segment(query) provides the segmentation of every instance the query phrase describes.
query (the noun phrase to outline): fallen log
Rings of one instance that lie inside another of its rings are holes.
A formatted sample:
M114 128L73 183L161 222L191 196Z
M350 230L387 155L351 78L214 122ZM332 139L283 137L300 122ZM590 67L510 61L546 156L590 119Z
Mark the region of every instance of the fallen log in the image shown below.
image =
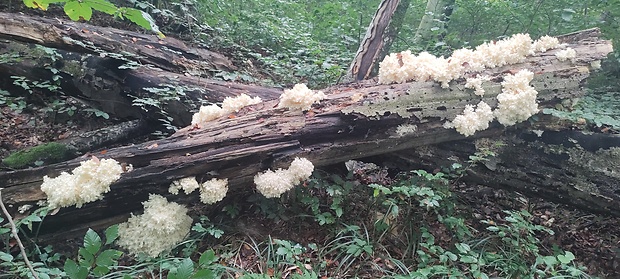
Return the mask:
M620 139L620 135L595 133L586 133L576 130L546 131L539 135L527 129L522 129L492 138L482 138L472 141L461 141L447 142L418 149L411 149L389 155L385 160L412 168L433 169L448 168L456 162L468 170L461 180L469 184L476 184L519 192L531 197L564 204L587 211L607 215L620 216ZM491 154L495 154L475 163L471 163L470 156L474 154Z
M186 73L197 76L211 76L210 73L214 71L228 71L236 69L230 60L222 55L205 49L191 48L181 41L173 38L159 39L154 35L149 35L106 27L101 27L65 20L30 16L0 12L0 38L36 44L77 53L86 53L106 57L113 57L146 65L151 65L171 73Z
M552 107L564 100L583 95L583 82L589 76L591 63L605 58L612 48L609 41L601 40L598 30L592 29L560 38L580 54L576 60L562 62L556 59L553 51L531 56L523 63L488 70L484 73L492 77L482 98L463 87L464 80L457 80L444 89L434 82L417 82L378 86L373 80L333 87L325 90L327 98L307 112L293 111L277 107L278 99L242 109L239 113L218 119L200 128L188 127L165 139L108 150L101 158L113 158L121 162L133 165L134 170L124 174L111 186L112 190L103 200L87 204L82 208L63 208L57 214L46 219L45 225L52 229L114 217L140 208L140 202L146 200L150 192L169 196L167 189L171 181L192 175L203 181L213 177L229 179L229 195L240 195L254 190L251 180L255 174L268 168L284 167L296 156L308 158L316 166L324 166L348 160L446 142L466 139L453 130L444 128L443 124L462 112L466 104L476 103L481 99L493 106L497 105L496 97L501 91L500 81L504 73L526 68L537 74L531 84L537 89L539 108ZM25 170L0 173L0 181L5 181L3 196L13 210L24 204L34 204L45 197L39 188L44 175L55 176L78 165L84 158L48 166ZM507 129L494 121L489 129L478 133L474 137L497 137ZM184 198L172 195L171 200L196 201L197 197ZM409 127L409 132L401 132L402 125Z
M170 116L172 125L185 126L190 125L192 112L198 109L201 103L220 103L224 98L244 94L260 97L267 100L277 98L281 93L280 89L222 81L164 71L158 68L134 65L134 67L121 68L127 61L119 58L70 52L62 49L55 49L52 55L32 45L10 42L0 42L0 52L15 58L0 64L0 83L13 94L21 92L23 96L30 97L22 87L13 84L15 76L23 77L31 81L44 82L60 86L57 90L117 118L144 118L155 120ZM159 59L166 59L165 52L159 52ZM158 53L152 53L150 57L155 57Z

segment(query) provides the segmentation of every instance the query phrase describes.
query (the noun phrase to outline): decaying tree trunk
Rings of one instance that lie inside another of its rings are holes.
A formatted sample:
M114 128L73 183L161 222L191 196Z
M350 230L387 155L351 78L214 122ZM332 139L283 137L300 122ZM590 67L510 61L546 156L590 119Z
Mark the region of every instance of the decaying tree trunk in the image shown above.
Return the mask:
M277 99L242 109L239 113L204 124L201 128L188 127L168 138L136 145L110 149L100 157L113 158L121 162L133 165L134 171L123 174L103 200L87 204L81 209L63 207L58 214L46 218L45 225L51 228L78 223L97 222L107 218L114 218L141 207L140 202L146 200L149 193L156 193L168 196L167 189L171 181L192 175L203 181L213 177L229 179L229 195L240 195L253 189L252 179L255 174L266 169L286 166L295 156L306 157L318 167L353 159L464 139L462 135L443 127L444 123L462 112L466 104L478 103L481 99L492 106L497 105L496 97L501 91L500 83L504 74L526 68L536 74L531 84L537 89L540 108L551 107L566 99L583 95L583 83L590 73L591 62L603 59L612 51L610 41L601 40L597 28L559 38L577 51L578 57L573 61L561 62L554 57L555 50L529 57L524 63L487 70L484 74L491 76L491 80L483 85L486 90L484 97L475 96L472 91L464 88L464 80L453 81L447 90L432 82L416 82L401 84L381 85L368 81L326 88L327 98L306 113L277 108ZM43 175L55 176L76 167L84 158L38 168L0 173L0 181L4 181L3 198L14 210L23 204L33 204L46 197L39 189ZM590 207L605 206L595 209L619 216L620 197L611 195L601 196L605 203L595 203ZM507 129L495 122L487 130L477 133L475 137L497 137ZM197 201L197 196L185 197L174 196L170 199L185 202ZM558 197L566 194L565 189L557 187ZM409 125L409 133L398 129L402 125ZM610 186L617 191L620 187L617 183ZM570 197L561 201L573 204Z
M170 37L160 41L156 36L111 28L101 27L58 19L40 18L10 13L0 13L0 38L31 43L78 53L88 53L103 56L107 56L136 61L142 64L151 65L168 72L177 73L187 73L198 76L202 74L217 70L231 70L236 69L229 59L220 54L203 49L191 48L180 41Z
M232 63L222 55L205 50L189 48L179 41L169 37L160 42L155 36L71 22L60 22L55 20L0 13L0 38L10 38L17 41L28 42L55 48L52 55L34 46L13 42L0 42L0 52L7 54L14 54L15 59L0 64L0 81L8 87L13 83L12 76L21 76L33 81L51 81L54 75L61 77L58 81L63 92L105 112L120 118L130 118L145 117L151 119L171 117L174 125L185 126L190 124L192 112L203 103L213 103L222 101L225 97L238 95L243 93L269 100L277 98L282 92L278 89L220 81L206 78L218 71L235 69ZM19 92L20 87L15 85L10 92ZM141 103L135 100L146 100Z
M394 156L403 159L413 168L435 169L450 166L455 162L467 167L466 175L462 178L464 182L478 184L515 191L534 197L565 204L592 212L620 216L620 167L620 136L611 134L591 134L572 130L531 132L537 128L531 126L532 130L522 129L490 138L480 138L473 141L456 141L442 143L417 149L411 149L392 154L388 160L394 161ZM477 152L484 153L490 151L495 156L487 156L485 160L472 165L469 157Z

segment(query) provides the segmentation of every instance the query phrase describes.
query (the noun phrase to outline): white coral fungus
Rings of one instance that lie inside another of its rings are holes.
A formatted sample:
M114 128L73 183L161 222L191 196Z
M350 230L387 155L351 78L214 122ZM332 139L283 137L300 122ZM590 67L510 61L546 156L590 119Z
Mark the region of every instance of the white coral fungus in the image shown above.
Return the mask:
M283 94L280 97L278 108L286 108L294 110L309 110L313 104L325 98L327 96L321 91L315 92L311 90L304 84L297 84L291 89L285 89Z
M556 38L545 36L533 42L528 34L516 34L508 38L479 45L474 50L462 48L457 50L448 58L434 56L426 52L422 52L417 56L408 51L388 55L380 64L378 80L380 84L400 83L411 81L426 81L431 80L441 83L443 88L447 88L450 81L460 78L466 73L479 72L487 68L491 68L523 62L528 55L559 47L559 42Z
M295 158L288 169L278 169L274 171L268 169L266 172L257 174L254 178L254 182L257 186L257 190L267 198L271 198L280 197L284 192L288 191L301 182L308 179L311 175L314 169L313 164L308 160L304 158Z
M119 178L123 170L120 164L115 159L104 159L100 160L94 157L90 160L81 162L80 166L74 169L71 174L63 172L57 178L51 178L45 175L40 189L47 195L48 203L51 208L66 207L75 205L79 208L85 203L92 202L103 198L103 194L110 191L110 185Z
M214 178L202 184L200 188L200 198L202 203L209 204L213 204L222 200L226 196L228 189L228 179L218 179Z
M538 106L536 100L537 94L538 92L531 86L529 84L535 74L525 68L514 75L506 75L502 83L502 92L497 97L499 103L497 108L494 113L498 121L505 126L509 126L526 120L531 116L538 112Z
M200 187L199 186L198 182L197 182L195 177L186 177L172 182L168 190L171 194L177 195L178 194L180 189L181 189L186 193L184 194L189 194Z
M182 241L189 232L192 224L192 218L187 215L187 208L174 202L168 202L163 196L151 194L148 201L143 202L144 208L144 214L130 217L127 222L123 223L118 226L119 238L117 244L126 249L131 253L135 255L142 253L152 257L156 257L162 252L172 248L177 244Z
M532 40L528 34L516 34L511 37L495 42L486 43L479 46L474 50L462 49L455 51L450 58L436 57L426 52L422 52L418 56L412 55L410 51L406 51L388 56L380 63L379 74L379 83L385 84L394 83L400 83L412 80L419 81L433 80L441 83L444 88L448 87L449 82L462 76L468 72L475 72L483 70L485 68L492 68L525 61L526 56L533 53L532 46Z
M232 113L237 112L243 107L260 103L262 101L260 97L256 97L252 98L246 94L242 94L235 97L226 97L222 103L222 107L215 104L213 104L206 106L201 106L200 110L192 116L192 125L197 125L208 122L223 116Z
M474 78L467 78L466 81L465 88L474 89L474 94L479 96L483 96L485 92L484 88L482 87L482 83L485 81L489 81L491 77L487 76L482 76L478 75Z
M532 45L532 50L535 52L545 52L548 50L558 48L560 45L559 41L557 38L549 36L548 37L547 35L542 37L535 41Z
M576 52L575 50L571 48L569 48L562 50L558 51L555 55L558 60L561 61L571 60L572 61L575 57L576 59Z
M485 130L489 127L489 123L494 119L493 113L489 105L482 101L478 103L475 111L473 105L466 105L466 106L462 115L458 115L451 123L449 122L444 125L444 127L449 128L454 128L461 134L467 136L471 136L477 131Z

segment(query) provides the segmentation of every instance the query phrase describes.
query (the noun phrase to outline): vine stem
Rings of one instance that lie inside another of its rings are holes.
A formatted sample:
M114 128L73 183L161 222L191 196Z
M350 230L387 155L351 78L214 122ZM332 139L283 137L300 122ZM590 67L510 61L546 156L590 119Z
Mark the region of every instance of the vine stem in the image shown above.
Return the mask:
M38 275L37 274L29 261L24 247L18 235L18 232L14 222L12 218L6 208L3 202L1 194L2 194L2 189L4 188L0 188L0 206L8 221L11 227L11 231L13 235L13 236L17 242L24 260L24 261L30 270L34 278L39 279Z

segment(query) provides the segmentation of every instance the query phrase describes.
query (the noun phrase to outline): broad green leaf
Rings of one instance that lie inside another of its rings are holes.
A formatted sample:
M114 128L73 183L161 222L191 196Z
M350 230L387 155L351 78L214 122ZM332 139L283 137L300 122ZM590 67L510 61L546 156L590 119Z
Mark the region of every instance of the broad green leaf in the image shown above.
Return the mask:
M64 269L65 273L70 277L68 278L77 279L86 279L88 275L88 271L89 270L84 267L78 266L76 262L71 259L67 259L64 265Z
M189 279L193 273L194 271L194 264L192 260L188 258L184 258L174 272L170 272L169 277L172 275L172 277L179 279Z
M566 253L565 251L565 255L558 255L557 258L561 263L566 264L567 264L573 261L575 258L574 254L571 252L567 251Z
M49 4L56 3L62 3L68 1L66 0L23 0L24 3L27 7L32 8L36 8L46 11L49 5Z
M104 0L83 0L84 3L88 5L93 9L110 15L114 15L118 9L116 6L108 1Z
M201 269L203 270L199 270L190 278L195 279L209 279L216 278L216 277L211 270L207 269Z
M90 5L79 0L71 0L65 4L64 9L65 13L68 15L71 20L76 21L80 20L82 18L88 21L92 16L92 9Z
M105 236L106 240L105 243L106 245L110 244L118 238L118 225L114 225L109 227L105 230Z
M96 260L96 264L99 266L104 266L109 267L113 265L116 265L117 261L123 253L120 251L112 249L107 249L109 250L105 250L99 254Z
M205 268L209 266L217 260L217 258L214 251L212 250L208 250L204 252L199 259L199 265L201 268Z
M121 18L125 17L136 24L148 30L155 32L160 38L166 37L160 32L158 27L155 22L149 14L139 10L131 8L121 8Z
M13 260L13 256L10 254L3 252L0 251L0 261L5 262L11 262Z
M95 277L101 277L109 273L111 269L106 266L98 266L94 268L92 272Z
M93 254L88 251L87 249L82 247L83 248L79 248L78 253L81 257L80 264L85 266L89 266L93 264L95 259Z
M84 247L91 255L95 255L98 252L102 245L100 236L93 230L89 229L85 235L84 240Z

